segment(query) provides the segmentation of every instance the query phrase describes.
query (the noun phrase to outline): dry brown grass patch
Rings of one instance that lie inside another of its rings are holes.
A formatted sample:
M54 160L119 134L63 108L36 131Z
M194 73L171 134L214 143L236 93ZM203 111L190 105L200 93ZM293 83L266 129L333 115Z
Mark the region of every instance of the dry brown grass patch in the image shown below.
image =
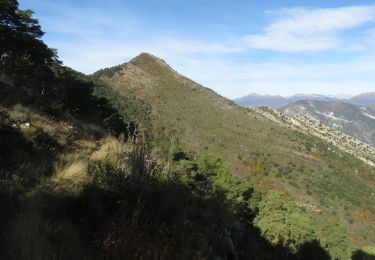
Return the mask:
M115 154L125 152L126 148L125 144L112 137L108 137L103 140L101 145L99 149L91 155L90 159L93 161L100 161L106 158L111 154Z
M56 165L55 168L54 174L51 180L53 183L57 184L57 189L62 188L71 188L75 186L84 182L87 178L87 162L86 162L82 160L77 160L68 164Z

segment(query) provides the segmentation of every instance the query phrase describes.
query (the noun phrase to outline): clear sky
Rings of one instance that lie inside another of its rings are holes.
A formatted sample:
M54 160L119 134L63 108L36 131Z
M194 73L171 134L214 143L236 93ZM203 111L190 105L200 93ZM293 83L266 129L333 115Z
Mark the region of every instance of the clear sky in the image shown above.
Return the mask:
M20 7L33 9L46 34L43 39L50 47L58 49L60 58L64 64L82 72L89 74L101 68L113 66L127 61L142 52L149 52L162 58L179 72L229 98L235 98L251 93L291 95L297 93L315 93L331 95L351 95L363 92L375 91L375 1L321 0L308 1L276 0L250 1L246 0L106 0L20 0Z

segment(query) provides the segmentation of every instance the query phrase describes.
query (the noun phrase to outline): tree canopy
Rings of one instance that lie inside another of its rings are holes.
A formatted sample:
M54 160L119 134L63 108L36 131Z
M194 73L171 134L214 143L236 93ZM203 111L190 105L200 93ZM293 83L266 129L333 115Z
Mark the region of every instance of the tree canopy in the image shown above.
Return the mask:
M266 195L259 205L259 213L255 220L256 225L261 229L263 236L267 238L272 243L276 245L281 244L290 248L294 251L298 250L302 244L315 238L314 226L312 218L301 210L289 197L286 193L270 190Z
M44 34L37 19L33 18L33 11L29 10L20 10L18 0L0 0L0 75L5 76L14 81L24 83L29 82L36 77L41 77L46 78L51 74L50 65L58 62L57 53L48 47L41 39Z

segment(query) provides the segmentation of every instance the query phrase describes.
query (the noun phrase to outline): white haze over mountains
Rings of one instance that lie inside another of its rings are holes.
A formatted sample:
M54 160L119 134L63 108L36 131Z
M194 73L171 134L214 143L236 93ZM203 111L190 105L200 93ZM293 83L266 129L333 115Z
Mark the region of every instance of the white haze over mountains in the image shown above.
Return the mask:
M338 101L347 103L359 106L375 106L375 92L371 92L367 93L363 93L355 96L351 95L344 94L332 95L310 94L298 94L290 96L270 95L263 95L254 93L244 96L240 98L234 99L234 102L242 106L268 106L276 108L282 107L294 102L302 100L330 101Z

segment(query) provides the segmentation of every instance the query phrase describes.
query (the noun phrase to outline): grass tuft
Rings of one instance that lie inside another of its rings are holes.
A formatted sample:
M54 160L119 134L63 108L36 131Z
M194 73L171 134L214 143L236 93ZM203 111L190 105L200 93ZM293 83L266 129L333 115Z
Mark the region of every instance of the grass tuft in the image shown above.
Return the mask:
M57 184L57 189L61 188L64 189L71 188L78 185L82 183L86 180L87 176L87 164L85 161L81 160L77 160L65 165L56 165L55 167L54 174L51 180L53 183Z

